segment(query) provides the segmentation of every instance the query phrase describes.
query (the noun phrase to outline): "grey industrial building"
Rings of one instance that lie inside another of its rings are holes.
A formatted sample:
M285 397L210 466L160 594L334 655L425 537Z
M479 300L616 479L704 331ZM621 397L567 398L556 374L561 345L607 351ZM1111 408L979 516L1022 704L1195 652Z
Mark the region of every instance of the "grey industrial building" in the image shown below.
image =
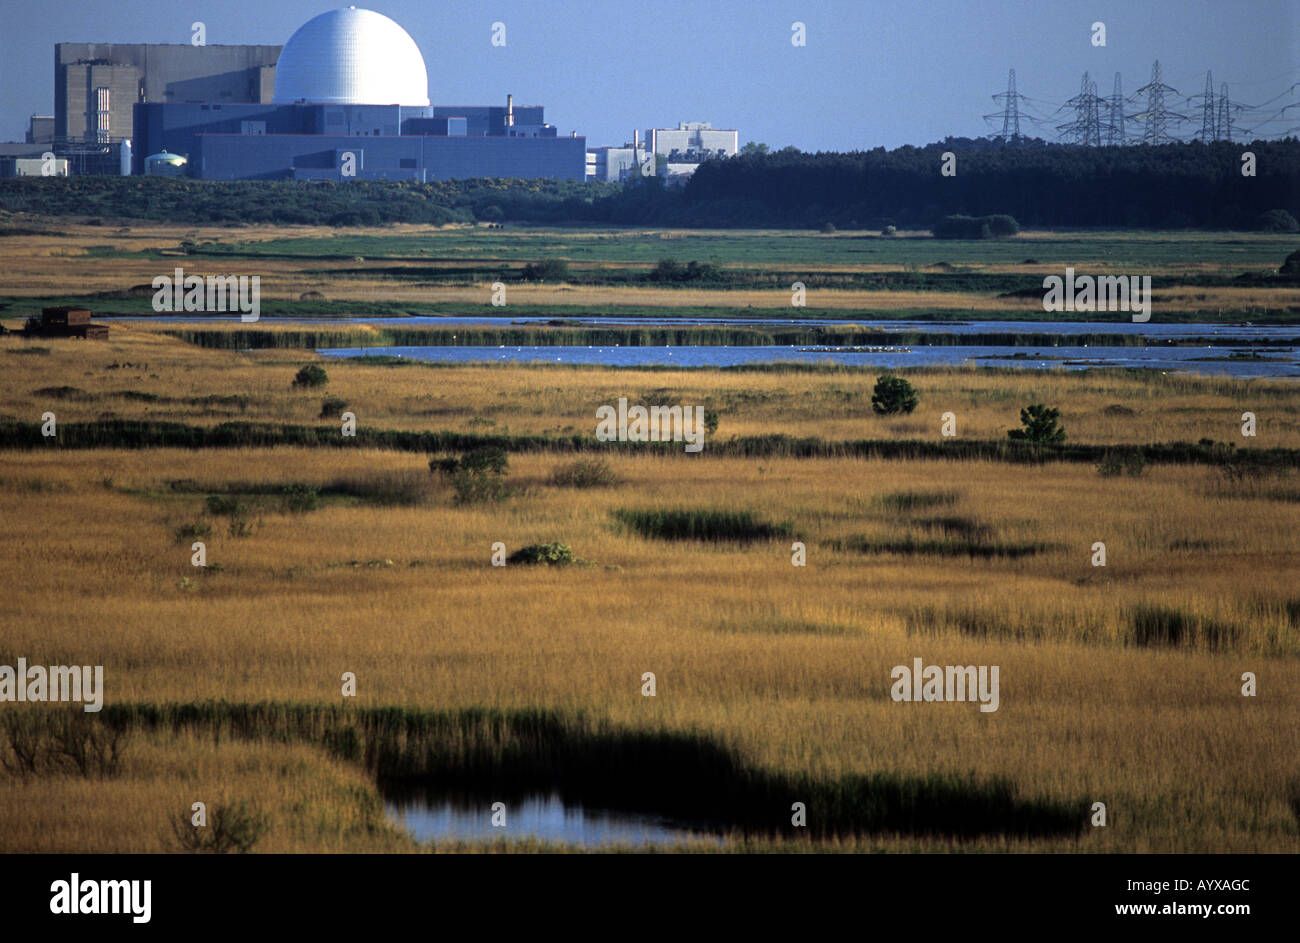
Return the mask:
M738 131L729 129L714 129L708 122L680 122L676 129L648 129L643 133L634 130L632 141L620 147L597 147L589 150L586 164L587 179L605 182L617 182L641 171L652 155L661 159L659 173L668 177L686 178L705 160L735 156L738 152Z

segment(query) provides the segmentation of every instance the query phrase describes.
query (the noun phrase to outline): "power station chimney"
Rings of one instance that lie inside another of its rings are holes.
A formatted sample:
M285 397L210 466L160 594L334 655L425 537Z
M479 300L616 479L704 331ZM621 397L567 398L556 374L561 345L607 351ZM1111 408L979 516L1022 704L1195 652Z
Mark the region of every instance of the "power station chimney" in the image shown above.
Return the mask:
M513 98L512 94L507 94L506 119L506 127L514 127Z

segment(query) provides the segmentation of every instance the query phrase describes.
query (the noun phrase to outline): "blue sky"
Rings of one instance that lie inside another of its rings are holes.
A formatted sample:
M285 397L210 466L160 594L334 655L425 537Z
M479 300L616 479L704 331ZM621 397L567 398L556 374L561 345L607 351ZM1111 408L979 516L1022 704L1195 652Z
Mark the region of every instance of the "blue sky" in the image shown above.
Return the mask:
M591 145L623 143L633 128L674 127L679 120L701 120L740 131L740 139L811 150L844 150L931 142L950 134L976 136L996 130L980 117L999 108L989 96L1005 89L1007 70L1014 67L1031 111L1052 127L1071 118L1051 113L1077 92L1085 69L1109 97L1115 71L1122 72L1126 94L1148 82L1153 58L1161 60L1165 81L1184 95L1200 95L1209 69L1216 87L1227 81L1232 100L1267 106L1235 119L1249 128L1267 115L1276 117L1261 129L1271 135L1300 125L1300 106L1275 114L1300 97L1300 5L1294 0L1011 0L998 3L948 0L493 0L378 0L357 3L396 19L415 39L427 62L434 104L496 104L510 91L518 104L541 104L562 135L576 129ZM205 22L208 44L282 44L305 20L338 4L324 0L0 0L0 140L22 140L30 113L53 113L53 44L62 41L189 43L191 22ZM793 21L806 23L807 45L798 49L789 41ZM506 47L490 46L492 22L506 23ZM1107 46L1091 45L1091 23L1106 23Z

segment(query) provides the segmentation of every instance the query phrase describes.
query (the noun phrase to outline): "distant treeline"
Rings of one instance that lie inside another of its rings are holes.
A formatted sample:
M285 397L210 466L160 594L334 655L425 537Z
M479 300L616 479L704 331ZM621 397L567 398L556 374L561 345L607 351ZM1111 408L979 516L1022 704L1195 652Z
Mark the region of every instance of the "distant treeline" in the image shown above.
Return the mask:
M1122 227L1252 229L1267 225L1265 214L1278 209L1300 217L1300 140L1096 148L1033 142L1013 146L962 138L929 145L846 153L803 153L792 149L705 162L684 187L667 186L660 177L636 178L626 185L534 180L483 179L426 183L353 181L343 184L282 181L228 182L132 177L21 178L0 181L0 211L201 223L265 222L343 226L401 222L438 224L480 221L604 224L865 229L929 228L946 216L990 217L1005 214L1028 227ZM941 175L944 152L955 154L955 176Z

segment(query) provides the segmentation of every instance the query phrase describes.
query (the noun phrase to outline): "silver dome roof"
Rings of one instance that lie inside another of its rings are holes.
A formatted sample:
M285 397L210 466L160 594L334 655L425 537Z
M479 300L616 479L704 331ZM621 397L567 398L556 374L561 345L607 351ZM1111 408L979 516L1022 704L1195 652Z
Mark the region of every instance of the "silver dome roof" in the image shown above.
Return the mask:
M305 23L288 40L276 65L274 103L289 103L303 101L314 103L429 106L427 70L417 45L399 24L377 12L350 7L322 13Z

